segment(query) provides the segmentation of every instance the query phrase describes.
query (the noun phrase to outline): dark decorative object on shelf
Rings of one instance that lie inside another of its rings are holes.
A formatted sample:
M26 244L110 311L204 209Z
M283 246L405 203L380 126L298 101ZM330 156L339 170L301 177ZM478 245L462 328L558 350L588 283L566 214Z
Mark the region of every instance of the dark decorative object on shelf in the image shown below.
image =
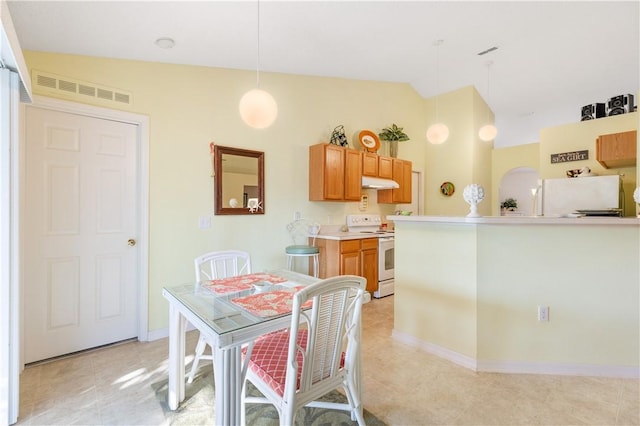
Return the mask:
M634 111L634 97L630 94L625 95L621 95L615 96L611 98L607 101L607 116L610 116L622 114L629 113Z
M330 141L331 144L338 145L343 147L347 147L348 143L347 139L343 125L339 125L333 130Z
M585 121L604 117L606 116L605 107L605 103L596 103L594 104L586 105L581 108L581 121Z
M507 198L500 204L501 209L512 211L514 211L518 208L517 202L518 201L513 198Z

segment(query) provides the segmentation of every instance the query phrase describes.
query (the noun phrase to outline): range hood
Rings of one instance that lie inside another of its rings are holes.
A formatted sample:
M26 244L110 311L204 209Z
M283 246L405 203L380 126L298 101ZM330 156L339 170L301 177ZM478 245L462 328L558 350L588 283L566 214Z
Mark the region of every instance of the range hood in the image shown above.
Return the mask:
M380 178L363 176L362 179L362 188L381 190L384 189L390 189L399 188L399 184L393 180Z

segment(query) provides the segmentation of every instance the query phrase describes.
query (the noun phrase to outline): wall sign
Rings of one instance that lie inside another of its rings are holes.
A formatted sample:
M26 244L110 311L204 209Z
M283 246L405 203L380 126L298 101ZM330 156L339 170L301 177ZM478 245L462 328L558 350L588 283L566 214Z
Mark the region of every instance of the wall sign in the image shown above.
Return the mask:
M580 151L576 151L563 153L553 154L550 155L551 164L575 161L586 160L590 157L588 155L588 150L582 150Z

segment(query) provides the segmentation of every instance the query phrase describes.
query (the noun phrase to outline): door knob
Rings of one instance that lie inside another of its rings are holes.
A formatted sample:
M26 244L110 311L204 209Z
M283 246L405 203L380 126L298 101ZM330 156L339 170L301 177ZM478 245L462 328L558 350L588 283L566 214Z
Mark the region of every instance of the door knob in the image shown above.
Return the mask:
M132 247L136 245L136 243L135 239L129 239L127 242L128 246Z

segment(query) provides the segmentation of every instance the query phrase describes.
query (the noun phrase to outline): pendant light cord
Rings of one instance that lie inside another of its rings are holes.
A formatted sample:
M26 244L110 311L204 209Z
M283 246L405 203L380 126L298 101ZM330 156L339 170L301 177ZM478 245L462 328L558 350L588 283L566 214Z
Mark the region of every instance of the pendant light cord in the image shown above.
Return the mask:
M439 95L440 97L439 88L439 53L440 47L444 40L440 39L439 39L434 42L434 44L436 47L436 88L438 92L436 95L436 122L439 123Z
M260 75L259 77L260 71L260 1L258 0L257 3L257 43L256 76L256 85L259 90L260 87Z
M487 70L487 104L491 103L490 102L490 68L493 63L493 61L488 61L486 62Z

